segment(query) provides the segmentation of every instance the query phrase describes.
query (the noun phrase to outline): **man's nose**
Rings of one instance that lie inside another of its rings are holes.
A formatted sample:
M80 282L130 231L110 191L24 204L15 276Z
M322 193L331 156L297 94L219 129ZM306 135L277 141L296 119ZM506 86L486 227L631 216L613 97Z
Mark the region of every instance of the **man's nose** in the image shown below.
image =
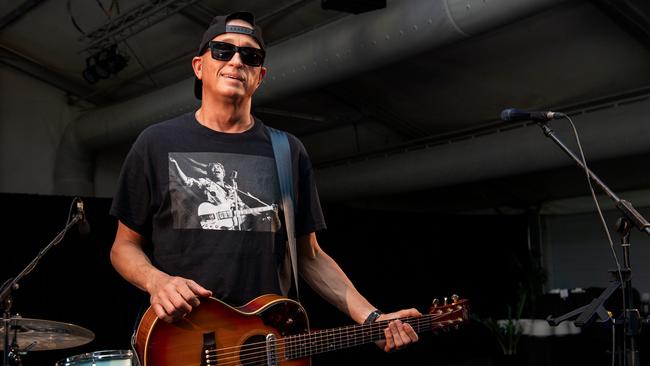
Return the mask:
M229 62L229 63L234 65L235 66L240 67L244 65L241 59L240 53L239 52L235 52L235 53Z

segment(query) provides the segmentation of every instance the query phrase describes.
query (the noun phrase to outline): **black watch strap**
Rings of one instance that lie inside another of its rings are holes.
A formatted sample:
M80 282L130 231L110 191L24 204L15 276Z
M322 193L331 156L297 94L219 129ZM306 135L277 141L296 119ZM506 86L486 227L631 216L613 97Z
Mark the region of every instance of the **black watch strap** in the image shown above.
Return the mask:
M379 316L383 314L384 313L379 310L376 309L370 313L366 319L363 324L369 324L375 322Z

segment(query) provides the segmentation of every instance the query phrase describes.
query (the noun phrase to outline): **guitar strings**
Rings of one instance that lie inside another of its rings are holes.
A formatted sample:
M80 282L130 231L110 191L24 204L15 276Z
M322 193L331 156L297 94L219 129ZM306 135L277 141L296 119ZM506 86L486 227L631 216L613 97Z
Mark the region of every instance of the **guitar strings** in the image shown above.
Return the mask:
M383 331L389 322L397 319L392 319L374 323L367 325L353 325L325 330L321 330L313 332L293 335L282 338L285 339L296 339L300 337L308 337L317 338L314 340L320 340L333 334L335 330L341 330L352 329L352 332L348 331L345 334L363 333L367 330L373 331L378 330ZM427 314L419 317L398 318L402 321L407 322L420 319L420 322L430 322L438 319L443 316L454 313L446 313L436 317L433 316L439 314ZM241 346L231 346L209 351L212 352L224 351L230 349L237 349ZM247 346L258 345L262 345L265 350L266 341L247 344Z
M342 330L346 330L345 335L353 335L356 333L369 333L374 334L375 331L383 332L383 330L389 322L396 319L394 319L383 321L364 326L355 325L342 327L326 330L317 331L308 333L292 335L284 338L286 340L300 342L299 338L310 338L314 342L321 341L326 338L334 336L335 331L338 332L339 337L342 333ZM400 320L407 322L412 325L411 322L420 322L420 327L424 325L431 326L433 321L438 319L443 316L447 316L450 314L454 314L456 312L451 312L452 313L439 314L440 316L435 317L431 314L426 315L419 317L400 318ZM235 348L240 348L240 346L232 346L210 351L212 352L223 351ZM265 350L266 341L262 342L251 343L246 346L261 345ZM246 348L249 350L254 348ZM370 329L370 332L365 331Z
M396 319L391 319L364 326L355 325L308 333L289 336L274 342L274 348L285 344L278 354L279 359L288 359L285 354L288 354L305 357L309 355L325 352L332 348L336 349L342 345L352 346L362 344L367 342L351 341L350 336L354 337L359 334L370 337L383 335L383 331L389 322ZM233 346L207 351L208 357L212 360L217 359L219 364L226 365L241 362L262 361L266 359L267 342L256 342L241 346ZM440 322L434 324L437 319L451 315L461 310L440 314L428 314L418 317L399 318L401 320L410 324L420 332L424 330L433 330L431 326L436 325L443 329L445 325L453 325L455 321ZM303 342L309 340L308 344ZM243 354L243 357L238 357Z
M209 357L211 361L216 358L219 364L227 365L236 364L239 362L261 362L265 364L266 359L266 345L263 352L260 347L244 349L246 354L244 357L238 357L237 353L228 357L223 357L223 354L211 355ZM286 360L286 349L288 348L295 347L295 345L288 345L289 342L282 342L282 340L290 338L286 337L279 342L275 342L274 347L276 348L284 343L286 347L278 352L278 359L282 360ZM290 358L292 359L304 357L313 354L322 353L318 351L319 347L318 345L313 346L311 345L307 347L303 347L304 356ZM322 347L322 352L326 352L333 346L337 346L345 343L345 341L341 342L334 340L334 342L327 343L329 347ZM383 329L374 329L377 327L373 327L371 330L372 335L378 335L379 333L383 333ZM422 325L431 325L431 319L426 319L425 321L421 321ZM304 337L314 333L307 333L299 336ZM261 350L257 352L251 352L251 350L257 350ZM314 349L318 350L315 352L310 352ZM321 338L320 341L324 337L313 337L316 338ZM417 318L406 318L409 319L419 319ZM330 331L321 331L324 333ZM343 328L335 328L338 329L345 329ZM428 326L426 330L430 329ZM297 337L298 335L291 337ZM233 359L231 360L225 360L227 359ZM357 333L356 331L352 333ZM317 342L311 340L315 343ZM362 342L361 344L366 342Z

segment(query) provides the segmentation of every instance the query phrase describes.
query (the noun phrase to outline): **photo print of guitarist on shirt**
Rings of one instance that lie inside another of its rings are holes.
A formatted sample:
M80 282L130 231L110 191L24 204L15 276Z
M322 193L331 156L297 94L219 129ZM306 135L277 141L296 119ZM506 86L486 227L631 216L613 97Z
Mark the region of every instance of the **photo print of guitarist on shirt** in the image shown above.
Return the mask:
M194 153L169 153L169 185L174 229L191 229L253 231L275 232L281 227L278 213L279 191L273 158L239 154L192 152Z

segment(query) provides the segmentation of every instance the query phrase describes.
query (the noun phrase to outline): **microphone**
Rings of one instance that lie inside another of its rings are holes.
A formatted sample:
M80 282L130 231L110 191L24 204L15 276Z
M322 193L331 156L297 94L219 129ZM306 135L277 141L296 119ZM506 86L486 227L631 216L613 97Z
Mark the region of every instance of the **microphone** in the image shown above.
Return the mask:
M86 235L90 232L90 226L86 218L83 201L79 198L76 203L78 213L81 218L81 220L78 225L79 234Z
M504 109L501 113L501 120L508 122L509 121L525 121L530 120L538 122L544 122L555 119L564 118L567 116L562 113L558 112L546 111L527 111L519 109L513 108Z

